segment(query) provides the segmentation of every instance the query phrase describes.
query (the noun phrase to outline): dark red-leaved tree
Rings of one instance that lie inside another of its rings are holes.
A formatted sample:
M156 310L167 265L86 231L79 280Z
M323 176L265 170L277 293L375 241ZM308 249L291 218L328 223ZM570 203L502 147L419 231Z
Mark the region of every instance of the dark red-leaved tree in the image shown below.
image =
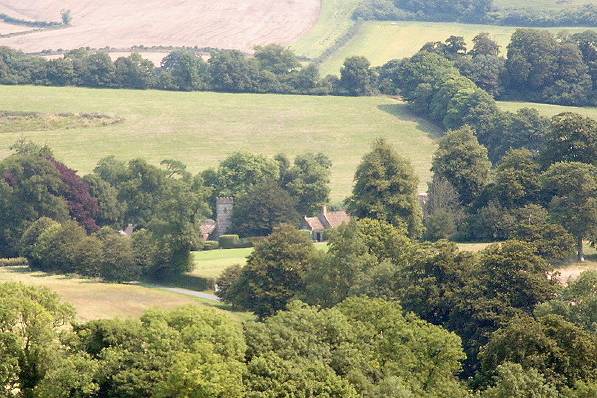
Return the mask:
M93 198L90 193L89 186L83 179L76 174L76 171L69 168L62 163L52 158L47 159L51 162L60 175L65 187L61 194L67 202L69 209L70 215L76 220L89 232L93 232L99 229L96 223L95 218L99 212L99 207L97 199Z

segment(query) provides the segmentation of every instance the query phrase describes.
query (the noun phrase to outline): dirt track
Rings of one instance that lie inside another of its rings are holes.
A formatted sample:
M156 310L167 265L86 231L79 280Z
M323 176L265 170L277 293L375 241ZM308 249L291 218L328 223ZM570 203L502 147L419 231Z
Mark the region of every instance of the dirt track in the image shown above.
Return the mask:
M101 48L106 47L127 48L135 45L156 46L186 46L232 48L249 51L256 45L272 43L290 44L311 28L318 18L320 9L320 0L100 0L0 0L0 12L19 18L34 20L60 20L60 9L70 9L73 17L72 26L65 29L41 32L1 39L0 45L18 48L28 52L34 52L46 49L69 49L81 47Z

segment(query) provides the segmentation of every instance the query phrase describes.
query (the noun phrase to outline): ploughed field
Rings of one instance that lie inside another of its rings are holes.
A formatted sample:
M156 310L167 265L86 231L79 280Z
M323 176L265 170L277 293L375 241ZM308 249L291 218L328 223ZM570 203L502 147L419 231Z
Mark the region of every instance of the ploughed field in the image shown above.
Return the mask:
M385 137L400 153L411 161L421 181L420 189L424 190L431 175L430 168L432 155L436 147L434 138L440 131L431 124L410 114L407 104L385 97L361 97L357 98L243 94L229 94L198 92L187 93L181 92L39 87L27 86L0 86L0 111L39 112L53 114L68 112L76 114L97 113L117 118L118 123L103 125L91 125L30 131L26 130L0 133L0 158L9 154L9 146L22 136L51 146L58 158L84 174L91 172L99 159L111 155L121 159L143 158L155 164L165 159L177 159L187 164L191 172L198 172L219 162L235 151L244 150L273 156L282 151L291 156L310 151L325 153L333 160L331 188L333 201L339 201L349 195L357 165L376 137Z
M63 29L49 30L0 39L0 45L18 48L28 52L35 52L47 49L70 49L82 47L102 48L108 46L114 48L128 48L135 45L154 46L177 46L231 48L249 51L256 45L273 43L288 44L297 40L317 22L320 11L320 0L228 0L224 1L200 0L0 0L0 12L19 19L41 21L60 21L60 10L69 9L73 17L71 26Z

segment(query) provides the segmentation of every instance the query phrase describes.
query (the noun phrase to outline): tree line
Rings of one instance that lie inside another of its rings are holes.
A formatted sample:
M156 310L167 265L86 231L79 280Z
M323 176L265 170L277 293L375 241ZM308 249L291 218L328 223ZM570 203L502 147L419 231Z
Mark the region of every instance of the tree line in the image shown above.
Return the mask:
M207 62L192 50L186 49L174 50L163 59L159 67L155 67L152 62L135 53L112 61L109 55L105 52L80 49L70 51L60 58L48 60L42 57L29 55L4 47L0 47L0 84L29 84L59 86L76 86L110 88L157 89L185 91L206 91L324 95L342 95L348 91L346 79L331 76L321 79L317 67L313 64L303 65L292 51L277 45L269 45L255 48L254 57L235 50L212 50Z
M546 30L516 30L507 49L507 58L500 57L500 48L485 32L473 38L474 46L469 52L464 37L451 36L444 42L432 42L425 45L421 50L439 54L452 61L461 74L471 80L481 88L496 98L581 106L597 104L597 32L587 31L570 35L562 34L555 36Z
M163 160L158 168L139 158L126 162L109 157L100 160L92 173L81 177L73 170L55 159L50 149L21 140L13 146L13 154L0 162L0 257L24 256L33 268L49 272L72 273L118 281L129 281L144 278L163 279L191 269L189 251L201 249L205 245L200 230L201 222L214 215L216 196L235 196L232 231L245 237L266 236L280 223L299 225L303 215L314 213L329 200L329 183L331 162L324 154L308 153L298 155L292 162L282 153L273 159L245 152L234 153L220 163L218 167L193 175L186 170L186 165L176 160ZM123 236L120 232L128 225L135 227L132 236Z
M140 319L76 322L73 308L48 289L15 283L0 283L0 326L2 366L0 370L0 391L7 396L40 398L145 397L246 397L263 398L285 396L308 397L428 397L497 398L534 396L544 398L588 398L595 390L594 374L597 342L594 334L581 324L586 321L584 300L591 296L590 287L597 275L589 272L559 293L540 271L541 264L533 257L516 266L531 272L517 274L515 268L501 268L517 251L504 246L483 254L481 265L474 269L483 290L480 300L467 298L451 311L468 315L474 310L470 305L492 303L494 295L505 294L508 300L503 313L484 325L482 333L488 335L498 322L502 326L492 333L479 355L482 364L473 384L458 377L465 356L461 337L412 313L413 304L429 304L428 309L444 310L461 296L479 293L471 290L451 298L452 289L463 281L460 274L474 259L464 253L438 261L441 255L432 250L414 266L428 272L417 273L404 269L405 278L425 278L425 284L412 285L401 294L407 298L404 309L396 300L370 297L350 297L334 305L314 306L296 300L265 320L236 323L224 313L191 305L170 311L149 310ZM249 267L263 257L273 259L275 242L286 242L288 257L283 261L289 267L310 253L309 242L297 240L300 235L288 230L274 235L259 248ZM370 257L402 255L376 243L370 239ZM531 312L517 301L527 293L534 299L550 298ZM525 287L520 291L493 277L493 272L516 273L515 286ZM446 295L442 297L429 290L412 291L413 286L430 287L432 282ZM575 306L574 301L582 302L582 309ZM424 266L430 262L438 267Z
M558 10L551 10L547 8L521 6L516 8L497 8L492 0L368 0L359 5L353 14L353 19L376 20L409 20L447 22L459 22L501 25L545 27L558 26L597 26L597 7L590 3Z

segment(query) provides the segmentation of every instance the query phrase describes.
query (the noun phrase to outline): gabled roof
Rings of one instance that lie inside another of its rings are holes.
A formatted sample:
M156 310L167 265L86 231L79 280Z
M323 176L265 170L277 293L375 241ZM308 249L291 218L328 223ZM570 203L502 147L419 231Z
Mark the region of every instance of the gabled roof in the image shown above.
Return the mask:
M325 218L330 227L333 228L339 227L342 224L350 222L351 218L349 214L343 210L338 211L327 211L320 216L326 217Z
M324 226L323 226L318 217L304 217L304 219L309 228L313 231L321 231L325 230Z
M200 230L202 235L204 236L208 236L212 234L216 227L216 223L214 220L210 219L205 219L200 226Z

